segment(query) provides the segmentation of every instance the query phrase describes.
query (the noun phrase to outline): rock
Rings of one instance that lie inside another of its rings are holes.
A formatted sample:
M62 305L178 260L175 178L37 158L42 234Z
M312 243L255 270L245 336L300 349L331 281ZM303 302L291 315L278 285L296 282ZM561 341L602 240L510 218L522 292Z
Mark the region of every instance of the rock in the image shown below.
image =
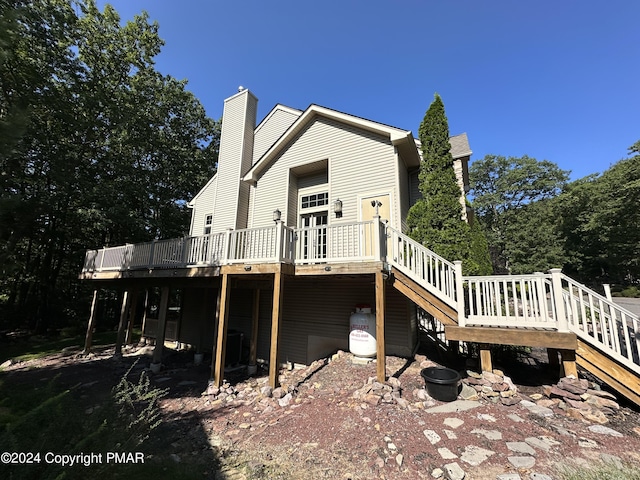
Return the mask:
M381 399L381 397L373 393L370 393L365 395L363 399L367 404L376 406L380 403Z
M612 400L617 401L617 398L613 394L601 390L587 389L586 394L601 397L608 398Z
M272 395L273 390L271 386L263 386L262 388L261 386L260 393L265 397L270 398Z
M375 462L377 467L380 468L384 468L385 464L385 460L380 457L377 457Z
M285 396L286 393L282 387L279 387L272 390L272 394L271 396L276 399L280 399Z
M489 440L501 440L502 438L502 433L496 430L475 429L470 432L473 434L481 435L483 436Z
M478 400L479 398L478 394L475 389L466 384L463 384L462 387L459 397L460 398L464 400Z
M530 476L530 480L553 480L552 477L549 476L545 474L537 473L531 473Z
M444 425L449 427L455 429L459 427L463 424L464 424L464 421L458 418L446 418L443 422Z
M181 461L181 459L177 454L173 453L168 456L175 462L178 463L182 462Z
M500 392L504 392L510 390L510 386L506 383L502 382L504 383L497 383L492 386L494 391Z
M522 480L519 474L515 473L504 473L506 474L501 474L496 477L496 480Z
M397 454L395 458L395 460L398 466L401 467L403 463L403 458L404 458L402 454Z
M589 382L584 379L578 379L574 377L563 377L557 382L557 387L561 389L569 392L578 396L586 392L589 386Z
M535 401L539 400L543 398L543 395L538 393L534 393L534 394L529 395L529 398L534 401Z
M586 399L586 403L600 409L605 408L609 408L615 410L619 410L620 408L619 404L615 401L608 398L596 396L591 396Z
M463 480L466 474L462 469L457 463L452 463L444 465L445 477L449 480Z
M574 393L554 386L555 387L551 387L550 392L548 396L552 398L562 398L575 400L579 401L582 400L579 394Z
M525 421L524 420L523 418L516 414L510 414L506 416L511 420L516 423L520 423Z
M408 408L410 404L411 403L407 400L403 398L396 398L395 400L399 407L400 406L402 408Z
M444 475L444 471L438 467L431 472L431 476L434 478L438 479L443 477Z
M595 423L600 424L604 424L609 422L606 416L603 412L595 410L587 411L581 411L584 418L589 421Z
M598 448L598 443L593 440L586 438L580 438L578 441L578 445L583 448Z
M472 446L467 446L461 456L461 460L473 466L478 466L486 460L491 456L495 454L495 452L471 445Z
M11 359L9 359L7 360L1 364L0 363L0 368L2 368L2 369L10 367L12 364L13 366L13 360Z
M501 383L504 381L503 376L500 376L495 374L491 372L484 371L482 374L482 378L492 384Z
M515 397L506 398L501 396L500 401L503 405L510 406L516 405L520 403L522 399Z
M441 438L436 432L432 430L427 429L422 432L432 445L434 445L439 442Z
M391 386L393 388L399 388L401 384L399 379L395 377L389 377L388 381L387 379L387 384Z
M445 429L443 431L449 440L454 440L458 438L454 431L449 430Z
M445 447L441 447L443 448L438 448L438 452L443 459L446 460L451 460L457 458L458 458L458 456Z
M292 399L293 398L291 393L288 393L278 400L278 405L279 403L280 407L285 407L289 405L291 403Z
M515 453L520 453L528 455L535 455L536 451L526 442L506 442L506 445L509 450Z
M508 460L515 468L522 469L528 469L532 468L535 464L535 458L526 456L508 456Z
M533 447L537 448L546 452L550 452L553 447L559 445L560 443L551 437L545 436L541 436L539 437L529 437L525 438L525 442Z
M615 437L624 437L621 433L614 430L608 427L607 427L600 425L593 425L588 427L588 430L594 433L596 433L604 435L609 435Z
M520 401L520 405L524 407L531 413L538 416L547 417L551 417L554 415L553 411L549 408L537 405L535 403L524 400Z
M480 420L488 422L494 423L496 422L496 418L491 415L487 414L478 414L477 417Z
M482 375L478 373L471 370L467 370L466 373L469 378L480 379L482 378Z

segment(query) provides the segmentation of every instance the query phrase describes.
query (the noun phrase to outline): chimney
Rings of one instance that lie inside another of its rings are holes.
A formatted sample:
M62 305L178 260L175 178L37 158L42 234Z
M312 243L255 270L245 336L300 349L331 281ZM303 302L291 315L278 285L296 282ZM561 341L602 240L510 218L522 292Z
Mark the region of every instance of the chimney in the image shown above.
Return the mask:
M239 87L239 92L224 101L217 175L217 183L212 232L222 232L228 228L239 229L247 227L249 199L249 185L239 180L251 167L258 100L249 90L243 87Z

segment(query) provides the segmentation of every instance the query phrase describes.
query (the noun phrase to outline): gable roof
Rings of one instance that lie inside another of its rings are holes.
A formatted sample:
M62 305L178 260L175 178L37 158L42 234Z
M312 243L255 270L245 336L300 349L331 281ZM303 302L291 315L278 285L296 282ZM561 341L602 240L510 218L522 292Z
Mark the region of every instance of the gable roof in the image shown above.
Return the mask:
M466 133L461 133L463 134L456 135L449 138L449 142L451 146L451 153L453 158L455 159L466 156L470 156L472 154Z
M397 146L407 163L419 165L419 156L415 146L413 135L411 131L403 130L359 117L316 105L312 103L284 133L261 157L241 179L247 182L256 182L261 172L265 170L286 145L292 139L304 128L309 125L318 117L325 117L347 125L353 126L388 138L393 145Z

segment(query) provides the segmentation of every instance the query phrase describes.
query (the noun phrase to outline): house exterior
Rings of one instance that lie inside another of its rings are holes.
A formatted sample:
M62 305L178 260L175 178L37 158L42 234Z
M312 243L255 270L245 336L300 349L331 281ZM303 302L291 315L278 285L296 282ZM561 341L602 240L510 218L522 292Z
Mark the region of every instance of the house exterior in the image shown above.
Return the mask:
M89 252L82 277L130 291L129 303L142 301L142 293L154 287L162 289L160 304L152 313L145 309L145 336L165 338L217 355L217 368L234 361L226 358L226 337L240 338L240 356L250 363L305 364L349 346L349 318L357 305L370 305L384 325L382 346L388 355L411 356L418 343L417 307L404 291L383 286L388 270L387 258L401 243L389 231L404 232L408 209L419 198L418 173L421 160L419 144L412 132L312 104L303 111L278 104L256 125L257 99L247 88L225 100L217 172L189 204L192 214L189 237ZM452 152L463 206L468 185L468 163L471 153L465 133L451 138ZM160 319L170 300L168 289L179 292L179 314ZM136 306L125 307L133 315ZM126 323L123 305L122 323ZM213 376L222 377L221 369Z
M312 104L304 112L278 104L256 125L257 98L248 90L242 90L224 102L218 171L188 205L193 209L190 236L221 233L229 229L272 227L276 210L287 227L321 229L307 232L303 247L322 257L327 247L321 228L371 220L376 213L391 226L404 231L408 209L419 198L418 173L421 157L418 143L411 132ZM284 290L282 360L295 363L308 363L338 348L346 348L349 334L349 316L356 304L375 304L372 279L357 275L341 276L297 276L288 280ZM387 299L387 350L390 354L410 356L417 343L416 307L400 292L389 291ZM462 202L468 186L468 162L471 154L466 133L451 139ZM239 294L233 326L248 336L250 313L249 291ZM258 345L258 357L266 358L268 346L266 323L265 330ZM182 329L186 334L190 307L185 302Z

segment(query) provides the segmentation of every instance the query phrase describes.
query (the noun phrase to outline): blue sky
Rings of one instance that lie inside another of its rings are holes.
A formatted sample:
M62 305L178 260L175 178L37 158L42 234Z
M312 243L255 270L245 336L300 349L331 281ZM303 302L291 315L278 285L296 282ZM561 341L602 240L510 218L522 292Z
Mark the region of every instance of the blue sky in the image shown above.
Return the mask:
M533 157L555 162L575 179L605 170L627 154L628 147L640 139L640 3L636 0L553 0L521 1L437 0L299 1L116 0L97 4L111 3L126 21L144 9L160 26L160 36L167 42L156 62L159 71L189 81L188 88L199 98L211 118L220 118L224 99L236 92L239 84L249 88L259 99L259 121L278 102L301 110L314 103L415 132L436 91L444 101L451 134L467 132L475 160L490 154Z

